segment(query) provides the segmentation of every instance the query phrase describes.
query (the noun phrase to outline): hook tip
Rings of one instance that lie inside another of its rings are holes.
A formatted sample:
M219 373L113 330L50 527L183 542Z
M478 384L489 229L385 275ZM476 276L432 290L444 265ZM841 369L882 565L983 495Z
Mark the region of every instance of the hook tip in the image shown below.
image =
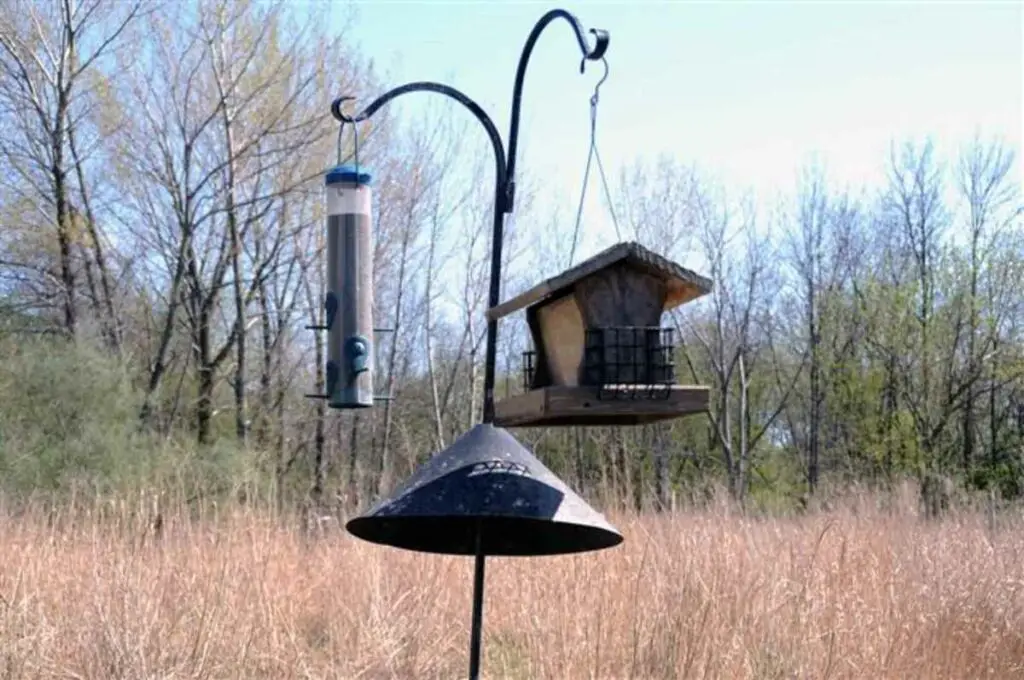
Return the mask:
M610 36L607 30L591 28L589 31L595 38L595 46L586 57L590 60L602 59L608 48L610 40Z
M334 100L331 105L331 112L333 117L340 122L345 123L354 123L353 119L345 114L341 109L342 104L346 101L354 100L356 98L352 96L341 96Z
M585 65L588 60L596 61L597 60L603 60L609 44L610 38L608 31L601 29L590 28L589 31L595 38L595 42L594 47L587 52L581 61L580 70L581 74L585 72ZM605 61L606 77L607 75L607 62Z

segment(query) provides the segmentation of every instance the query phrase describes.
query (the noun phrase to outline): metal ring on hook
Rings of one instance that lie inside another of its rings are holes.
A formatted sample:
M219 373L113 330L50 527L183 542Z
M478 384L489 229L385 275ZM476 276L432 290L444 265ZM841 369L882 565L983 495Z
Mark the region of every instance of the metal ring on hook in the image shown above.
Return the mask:
M594 60L603 59L609 45L610 39L609 33L606 30L593 28L588 31L595 36L595 46L589 52L585 53L580 65L580 73L585 73L585 65L588 60Z
M341 165L343 156L342 152L343 148L343 135L346 124L351 124L353 131L354 140L353 147L353 161L358 168L359 162L359 132L357 123L363 120L366 116L365 112L354 118L345 114L341 109L343 103L350 100L354 101L356 98L352 96L342 96L332 101L331 108L332 115L339 123L337 146L337 163Z
M608 48L610 40L610 36L607 30L590 28L589 32L595 36L595 47L588 56L590 60L595 60L603 58Z

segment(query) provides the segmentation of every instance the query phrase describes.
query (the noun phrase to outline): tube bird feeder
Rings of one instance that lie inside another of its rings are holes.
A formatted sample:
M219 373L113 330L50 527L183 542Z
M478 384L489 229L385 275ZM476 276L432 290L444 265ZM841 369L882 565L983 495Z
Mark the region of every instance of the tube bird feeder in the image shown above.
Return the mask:
M328 337L327 385L328 405L332 408L366 408L374 405L373 378L373 311L371 179L370 173L355 166L339 166L328 172L325 179L327 212L328 276ZM332 306L338 311L331 322L330 313Z
M306 327L311 330L327 331L327 357L324 379L326 393L306 396L324 399L332 409L359 409L372 407L376 399L374 395L373 258L371 173L357 165L340 165L329 170L325 176L327 263L327 290L324 301L325 325Z

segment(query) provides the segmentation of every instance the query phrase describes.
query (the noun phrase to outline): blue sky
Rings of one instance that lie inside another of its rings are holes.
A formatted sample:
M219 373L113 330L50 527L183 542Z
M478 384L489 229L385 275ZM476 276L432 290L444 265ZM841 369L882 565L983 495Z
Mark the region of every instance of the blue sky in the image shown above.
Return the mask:
M697 163L735 189L751 187L762 197L791 188L800 165L815 153L822 155L834 180L855 186L879 182L890 140L932 135L941 154L951 154L976 131L1002 137L1019 151L1022 142L1023 18L1021 2L978 2L967 3L915 2L575 2L561 6L575 13L586 27L603 27L611 32L610 77L601 90L598 144L610 175L633 160L667 154L685 163ZM536 20L554 4L530 2L407 2L377 0L351 3L357 14L350 36L394 85L411 80L441 80L461 89L487 109L504 136L507 132L512 82L522 44ZM584 76L578 74L579 52L567 23L549 25L535 49L526 80L519 166L546 179L545 201L561 204L568 218L575 209L589 142L589 98L602 69L592 63ZM597 184L591 184L586 211L587 254L608 244L610 231ZM431 94L408 98L405 106L420 107Z

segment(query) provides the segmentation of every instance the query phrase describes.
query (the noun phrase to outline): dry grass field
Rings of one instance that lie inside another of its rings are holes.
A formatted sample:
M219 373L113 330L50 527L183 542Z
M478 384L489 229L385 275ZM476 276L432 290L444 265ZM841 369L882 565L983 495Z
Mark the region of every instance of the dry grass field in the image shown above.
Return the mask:
M852 507L791 519L752 519L714 511L613 519L628 541L613 550L571 557L490 560L485 615L484 673L487 678L1024 678L1024 522L962 512L937 523L919 519L913 511L889 513ZM0 678L465 678L472 564L469 558L424 556L362 543L335 529L312 536L260 513L235 511L201 519L169 515L158 540L145 536L129 512L101 520L97 503L55 517L41 512L0 512Z

